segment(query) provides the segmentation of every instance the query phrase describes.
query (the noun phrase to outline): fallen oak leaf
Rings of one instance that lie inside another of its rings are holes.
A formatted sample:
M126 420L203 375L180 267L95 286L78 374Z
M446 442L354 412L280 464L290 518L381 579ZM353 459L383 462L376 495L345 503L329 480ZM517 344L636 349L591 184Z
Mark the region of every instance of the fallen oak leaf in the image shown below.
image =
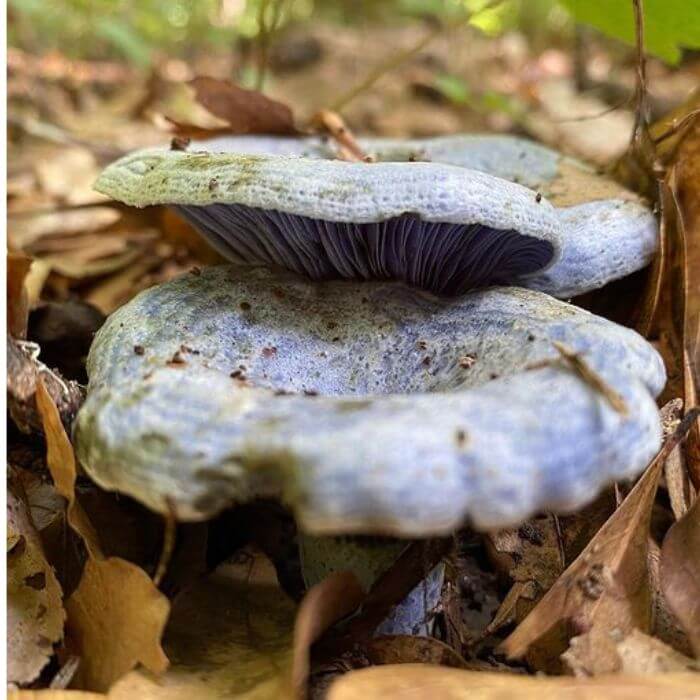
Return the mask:
M605 633L619 629L623 634L636 627L644 630L649 627L651 609L647 567L647 539L652 506L663 464L670 453L686 434L699 412L695 410L687 415L668 439L623 503L597 533L579 556L566 570L528 616L501 645L500 649L510 658L522 657L534 643L564 623L572 621L585 634L592 630L598 644L605 644L605 649L598 650L601 655L613 649L604 659L596 655L592 660L607 664L613 656L615 640Z
M676 618L687 634L696 656L700 659L700 498L696 498L694 504L682 518L671 526L662 543L660 566L662 591L666 600Z
M418 698L438 698L442 700L505 700L512 697L521 700L614 700L657 700L662 697L666 700L693 700L697 698L697 675L691 672L662 674L650 676L615 675L584 679L562 677L538 677L496 672L484 672L428 666L423 663L379 666L349 672L335 681L328 692L327 700L414 700Z
M223 564L207 577L200 580L175 600L163 643L172 664L159 678L144 669L133 670L117 682L108 693L109 700L229 700L240 696L249 700L277 700L288 696L295 605L280 588L272 563L256 551L244 551L235 564Z
M72 528L82 537L89 555L78 587L66 602L68 632L79 648L82 658L78 678L86 689L104 691L139 662L155 673L161 673L168 667L168 660L161 647L160 642L170 610L170 604L142 569L118 557L104 558L98 537L89 519L75 496L76 464L72 446L60 420L59 413L42 380L37 385L37 406L42 418L47 445L47 463L57 490L68 501L67 519Z
M177 136L199 138L228 134L256 134L295 135L299 133L294 124L293 113L287 105L272 99L257 91L243 88L230 81L221 80L206 76L198 76L187 83L194 88L196 101L212 114L225 122L226 126L214 129L205 129L168 120L174 124Z
M54 653L52 646L63 637L65 614L62 602L62 592L53 570L45 558L41 541L30 518L26 504L13 491L12 484L8 484L7 496L7 514L8 534L7 577L7 681L16 684L28 684L35 681Z
M159 643L168 617L170 604L142 569L120 558L97 559L91 557L87 561L78 587L66 602L68 617L67 630L81 652L82 660L77 676L82 684L90 689L105 691L117 680L139 663L156 673L165 672L169 662Z

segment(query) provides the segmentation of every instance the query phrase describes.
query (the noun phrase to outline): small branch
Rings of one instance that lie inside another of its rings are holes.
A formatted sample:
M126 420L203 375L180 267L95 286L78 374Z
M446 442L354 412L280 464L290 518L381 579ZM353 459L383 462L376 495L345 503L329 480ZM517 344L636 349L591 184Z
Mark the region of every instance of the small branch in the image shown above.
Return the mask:
M649 117L647 98L646 63L644 36L644 25L643 0L632 0L635 24L636 48L636 61L637 77L635 89L635 121L632 136L632 144L641 144L644 138L648 139Z
M372 158L366 155L358 143L340 115L330 110L321 110L314 115L310 121L310 125L313 129L318 130L330 136L338 144L338 157L342 160L371 162Z
M176 539L177 521L176 510L173 502L169 499L167 503L168 513L164 517L163 544L160 557L153 578L154 586L159 587L166 573L171 560L175 546Z
M575 352L560 342L554 340L553 344L563 359L565 359L580 377L593 388L605 397L615 411L624 416L629 416L629 410L623 398L618 392L608 385L602 377L584 360L580 354Z
M603 379L583 358L580 354L558 341L552 341L554 346L560 355L560 359L564 360L584 382L599 393L608 401L612 408L623 416L629 416L629 410L624 398ZM530 364L525 369L534 370L554 366L558 360L550 358Z
M285 0L262 0L258 12L258 42L257 71L255 83L255 88L260 91L263 88L268 67L269 55L269 50L271 38L278 26L281 17L282 9ZM267 20L268 8L272 7L272 15L268 26Z

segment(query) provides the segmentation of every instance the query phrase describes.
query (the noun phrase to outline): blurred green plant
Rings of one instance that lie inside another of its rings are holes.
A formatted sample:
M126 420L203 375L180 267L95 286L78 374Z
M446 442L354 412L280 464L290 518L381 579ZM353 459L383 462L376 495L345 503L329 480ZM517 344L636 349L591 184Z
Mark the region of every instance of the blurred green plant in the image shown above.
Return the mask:
M194 52L206 48L227 50L238 38L270 38L260 31L261 19L279 4L281 10L276 28L309 19L341 23L392 22L409 17L436 20L447 26L467 12L470 24L491 37L516 29L526 36L536 51L571 39L574 20L592 25L607 35L631 44L635 42L632 0L281 0L277 3L272 0L49 0L9 0L8 40L10 44L37 53L54 49L74 58L122 58L138 66L147 67L158 53L187 58ZM679 61L682 48L700 48L700 0L644 0L646 45L648 51L672 63Z
M73 58L122 58L143 68L150 64L157 51L173 56L187 57L192 51L209 46L225 48L239 37L253 38L258 34L259 8L266 0L59 0L9 0L8 40L10 44L39 53L54 49ZM314 0L295 0L284 3L285 13L281 23L307 18L314 7Z
M643 0L645 40L645 50L673 64L677 64L681 57L681 48L692 49L700 48L700 0ZM635 28L631 0L560 0L578 21L592 25L607 35L633 45L635 41Z

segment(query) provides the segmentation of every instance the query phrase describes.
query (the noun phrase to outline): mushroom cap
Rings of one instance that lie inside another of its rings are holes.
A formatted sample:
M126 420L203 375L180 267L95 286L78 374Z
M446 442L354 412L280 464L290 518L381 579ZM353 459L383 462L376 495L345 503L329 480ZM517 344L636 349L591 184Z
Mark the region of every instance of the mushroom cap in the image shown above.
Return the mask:
M564 299L586 293L648 266L658 247L658 224L652 212L638 196L579 161L529 140L507 135L479 134L462 134L421 139L360 138L361 147L380 161L402 161L415 160L449 164L479 171L527 186L542 193L555 207L559 218L561 254L558 261L543 273L519 279L520 284ZM228 136L192 142L189 150L227 153L293 155L320 158L334 158L332 147L317 137Z
M475 171L437 163L354 163L298 157L150 150L129 155L107 168L97 182L96 189L131 205L175 204L225 256L234 261L283 267L320 280L340 277L401 279L437 292L460 293L469 287L506 282L545 270L557 259L559 244L557 217L552 207L533 192L521 186Z
M97 335L88 360L89 391L74 428L78 455L86 471L102 487L127 493L156 511L167 512L171 504L181 519L205 519L231 504L262 496L276 496L291 505L303 530L316 534L393 534L419 536L448 532L468 518L479 528L510 526L541 510L570 511L590 501L606 483L636 475L660 446L660 425L654 396L665 383L663 364L654 349L636 333L540 293L517 288L495 288L448 300L395 283L307 282L287 273L222 265L147 290L112 315ZM628 415L619 414L606 399L557 358L555 339L577 351L627 403Z

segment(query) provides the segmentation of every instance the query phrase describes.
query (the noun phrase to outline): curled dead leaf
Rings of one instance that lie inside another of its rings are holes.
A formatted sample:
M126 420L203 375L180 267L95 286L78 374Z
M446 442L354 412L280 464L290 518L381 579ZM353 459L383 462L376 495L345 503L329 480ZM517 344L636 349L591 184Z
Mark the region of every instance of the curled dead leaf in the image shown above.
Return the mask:
M311 588L306 594L299 608L294 630L294 654L291 675L292 696L301 699L306 697L306 688L309 671L309 661L311 645L331 626L357 608L365 598L365 592L355 575L350 572L336 572Z
M669 529L662 546L660 567L662 588L665 598L678 621L685 631L695 652L696 656L700 658L700 499L696 499L689 511Z
M229 81L221 80L206 76L198 76L188 83L195 90L195 99L213 115L224 121L225 126L213 130L172 121L178 136L200 138L213 135L234 134L259 134L292 135L298 134L291 109L286 105L270 98L260 92L243 88Z
M503 643L501 649L510 657L522 657L537 641L572 621L580 636L566 660L570 667L589 674L618 670L620 663L615 650L616 642L634 628L646 630L650 627L651 603L647 566L647 542L652 507L662 467L668 455L686 434L698 414L694 412L687 416L668 439L655 459L621 505L593 538L581 554L566 570L528 616ZM557 657L563 650L551 647L549 654Z

